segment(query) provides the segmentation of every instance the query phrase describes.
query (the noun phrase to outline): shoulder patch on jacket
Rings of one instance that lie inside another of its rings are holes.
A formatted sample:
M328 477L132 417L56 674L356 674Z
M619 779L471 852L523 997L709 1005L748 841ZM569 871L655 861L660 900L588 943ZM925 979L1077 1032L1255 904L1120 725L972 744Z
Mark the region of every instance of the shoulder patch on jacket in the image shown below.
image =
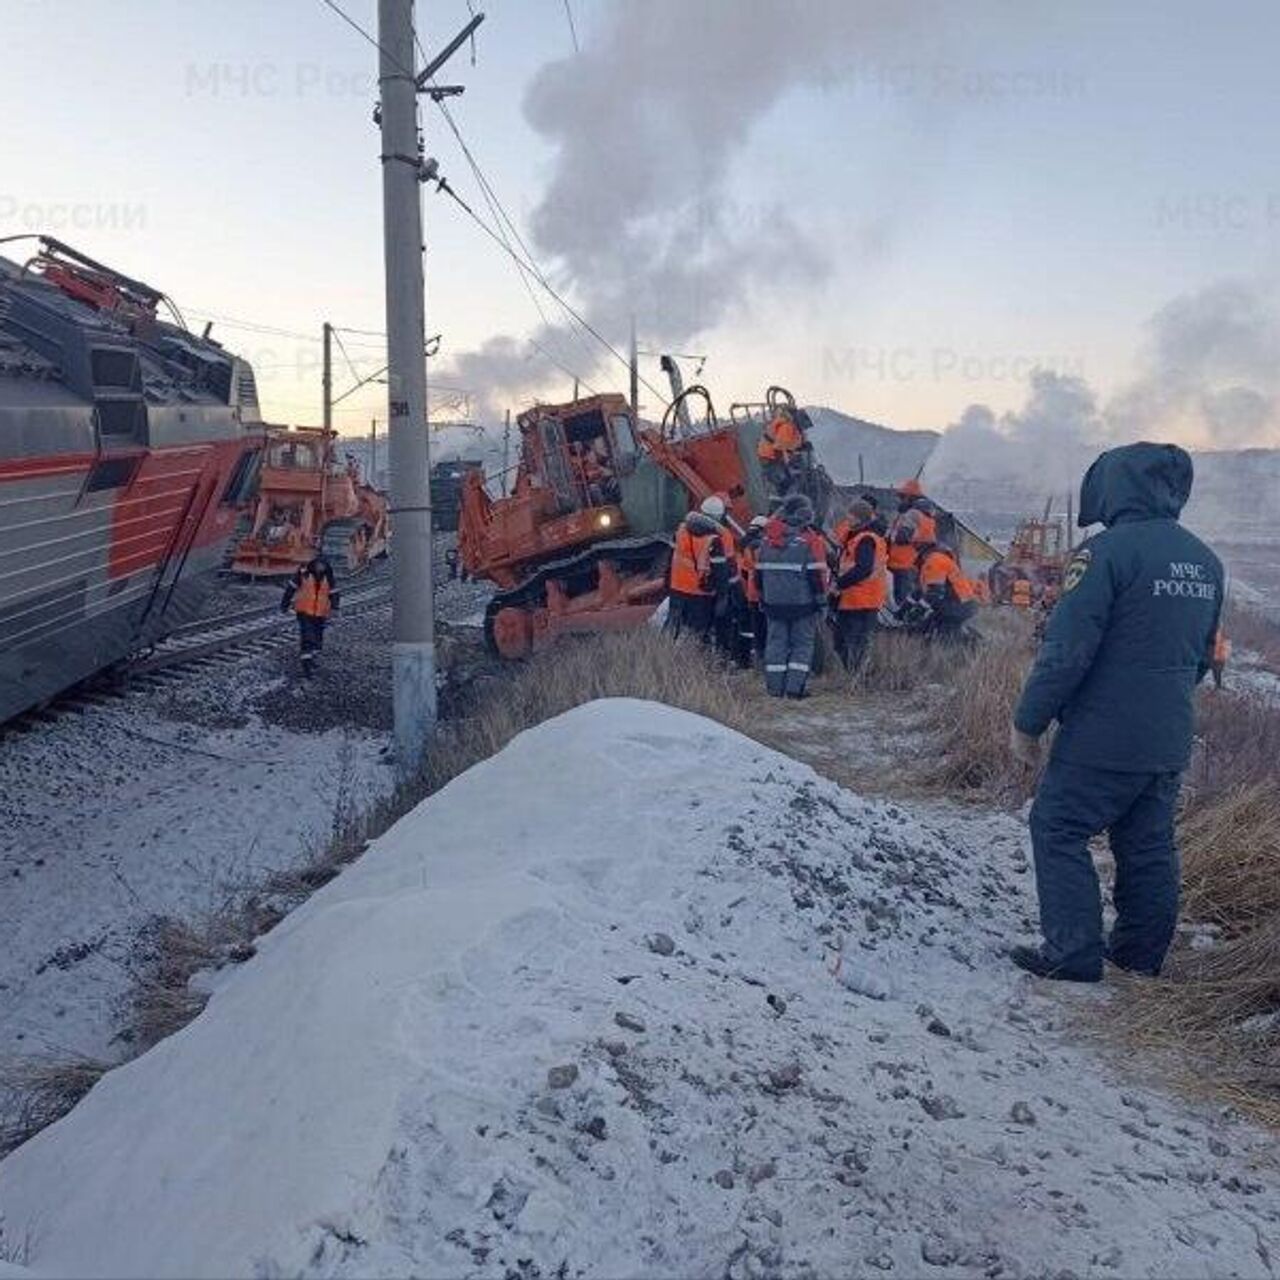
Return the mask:
M1092 558L1091 550L1084 548L1075 552L1065 569L1062 588L1064 593L1073 590L1082 580L1090 565Z

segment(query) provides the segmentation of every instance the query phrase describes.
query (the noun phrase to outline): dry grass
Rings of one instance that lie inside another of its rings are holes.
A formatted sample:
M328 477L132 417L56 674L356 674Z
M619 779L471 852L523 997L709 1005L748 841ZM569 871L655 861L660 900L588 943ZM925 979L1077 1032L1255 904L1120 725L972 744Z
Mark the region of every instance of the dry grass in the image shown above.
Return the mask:
M1206 690L1201 693L1197 709L1197 732L1202 742L1187 777L1187 783L1197 801L1205 801L1239 786L1270 780L1274 786L1280 753L1280 709L1259 699L1224 690Z
M1251 609L1236 605L1229 611L1225 630L1236 651L1246 650L1259 654L1264 666L1275 674L1280 675L1280 622Z
M1175 1081L1193 1094L1216 1094L1264 1122L1280 1128L1280 920L1273 915L1261 926L1210 950L1176 952L1164 979L1126 983L1121 993L1122 1039L1126 1046L1158 1051Z
M967 652L958 648L928 643L919 636L900 631L884 629L873 636L866 664L853 680L854 686L863 690L897 694L914 694L934 686L952 684L967 660Z
M1247 782L1223 791L1204 802L1190 805L1179 829L1183 860L1184 914L1193 921L1215 923L1226 935L1239 936L1265 925L1268 920L1280 920L1280 788L1273 782Z
M970 655L965 665L934 699L928 711L936 742L936 760L925 768L925 780L934 788L950 794L962 794L1016 804L1028 797L1034 778L1012 759L1009 746L1010 724L1032 654L1018 637L996 637Z
M95 1085L109 1067L106 1063L80 1055L16 1057L0 1062L0 1117L0 1156L4 1155L65 1114Z
M1122 994L1120 1027L1125 1045L1163 1050L1176 1078L1191 1091L1217 1093L1265 1122L1280 1127L1280 790L1276 782L1276 762L1280 757L1280 708L1227 692L1202 693L1197 711L1201 750L1188 776L1178 835L1183 858L1184 919L1215 925L1225 941L1204 951L1176 945L1161 981L1126 984Z
M746 730L747 714L740 681L716 664L707 649L691 639L674 642L654 629L610 635L583 636L527 661L512 677L458 720L442 725L427 766L424 790L429 794L472 765L496 753L522 731L583 704L600 698L629 697L656 701L702 714L735 728Z

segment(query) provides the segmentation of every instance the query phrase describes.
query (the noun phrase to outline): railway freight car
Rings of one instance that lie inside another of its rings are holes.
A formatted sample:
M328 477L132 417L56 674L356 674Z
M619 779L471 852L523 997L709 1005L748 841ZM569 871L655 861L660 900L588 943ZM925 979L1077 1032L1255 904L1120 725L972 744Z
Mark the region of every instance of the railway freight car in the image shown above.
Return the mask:
M254 470L259 411L252 369L215 342L159 316L164 294L101 265L51 238L41 237L37 254L23 265L0 257L0 722L32 707L155 640L196 613L220 566Z

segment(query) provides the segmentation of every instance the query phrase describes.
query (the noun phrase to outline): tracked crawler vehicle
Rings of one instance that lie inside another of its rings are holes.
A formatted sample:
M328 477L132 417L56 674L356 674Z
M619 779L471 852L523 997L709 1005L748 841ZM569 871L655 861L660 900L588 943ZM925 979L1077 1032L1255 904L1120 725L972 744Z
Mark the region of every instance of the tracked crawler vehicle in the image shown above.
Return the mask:
M490 580L498 586L485 617L485 638L500 656L518 658L542 648L564 633L623 629L645 624L665 595L673 530L690 508L714 492L723 495L734 518L741 526L767 507L767 496L756 453L765 417L745 406L728 425L718 421L707 389L697 384L677 393L658 427L641 428L622 395L599 395L565 404L537 406L519 415L520 456L510 497L491 498L479 473L465 477L459 527L459 551L468 574Z

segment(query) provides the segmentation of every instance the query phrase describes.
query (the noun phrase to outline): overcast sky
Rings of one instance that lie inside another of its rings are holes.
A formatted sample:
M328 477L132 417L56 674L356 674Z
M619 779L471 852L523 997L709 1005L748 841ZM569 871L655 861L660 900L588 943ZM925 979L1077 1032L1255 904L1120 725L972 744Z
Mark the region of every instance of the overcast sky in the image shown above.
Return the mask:
M900 427L946 426L976 401L1002 412L1022 405L1034 366L1082 377L1104 401L1151 367L1152 316L1225 285L1235 289L1230 342L1252 344L1244 357L1228 349L1217 371L1273 403L1274 305L1280 235L1280 5L1222 2L863 4L856 0L569 1L580 53L562 0L474 0L488 12L475 51L457 54L445 78L468 86L451 108L486 175L550 278L622 348L628 305L639 311L642 343L708 355L704 376L723 406L782 381L802 398ZM4 0L0 235L47 229L172 294L193 324L213 315L317 337L321 321L377 332L383 328L375 51L320 0ZM565 332L556 303L542 296L548 327L509 261L445 197L425 192L429 332L444 335L435 381L469 387L489 410L568 390L568 380L528 343L531 336L595 387L625 389L625 371L591 342ZM297 422L318 420L318 343L216 323L214 333L257 363L270 417ZM490 216L466 163L431 104L424 104L427 147L466 201ZM422 40L433 51L468 19L465 0L418 0ZM385 411L376 385L340 405L339 424L354 432ZM1237 443L1280 443L1271 410L1252 413ZM348 352L363 372L380 364L377 337L348 335ZM342 0L353 20L374 32L375 0Z

